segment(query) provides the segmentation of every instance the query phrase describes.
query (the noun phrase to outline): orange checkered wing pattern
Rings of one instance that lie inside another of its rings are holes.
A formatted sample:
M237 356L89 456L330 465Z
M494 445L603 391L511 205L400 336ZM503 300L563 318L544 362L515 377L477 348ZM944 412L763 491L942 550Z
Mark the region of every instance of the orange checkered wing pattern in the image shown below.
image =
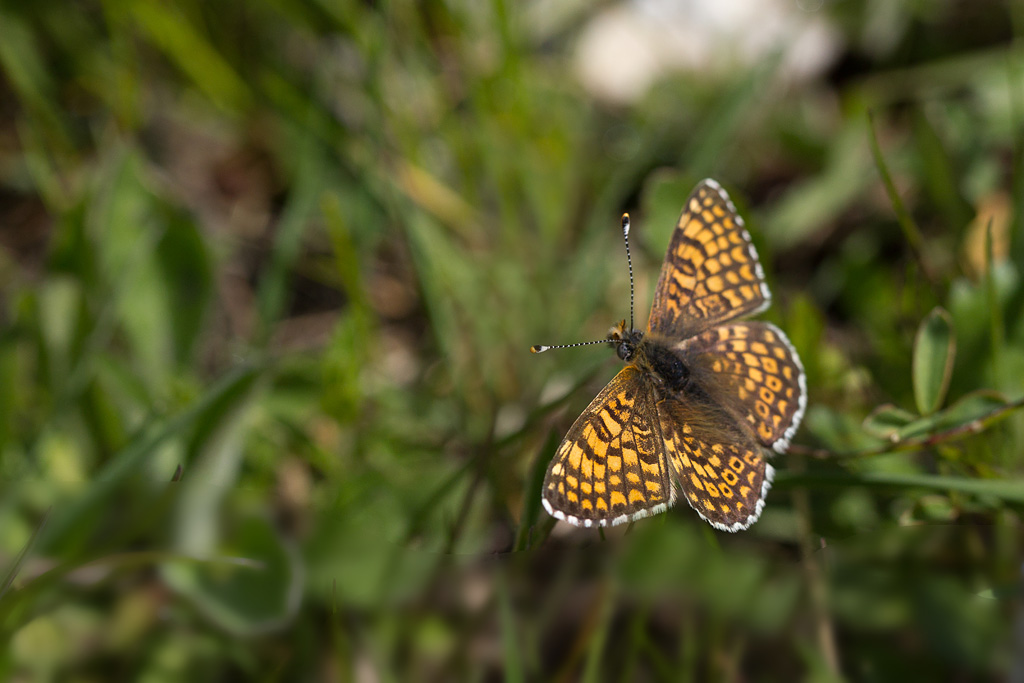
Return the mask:
M661 427L665 440L666 454L686 500L703 519L719 530L733 532L746 529L759 519L775 471L765 458L761 447L747 428L716 406L686 397L681 399L669 398L658 404Z
M679 344L678 349L686 355L705 378L701 385L717 404L723 406L738 419L750 425L760 444L780 452L785 452L802 419L807 404L807 393L805 373L796 351L784 333L773 324L757 321L739 321L714 328Z
M765 310L770 303L770 295L757 254L742 220L724 189L713 180L707 178L696 187L689 197L672 236L656 289L647 331L675 337L689 337L722 322Z
M675 491L671 484L652 386L649 379L633 365L627 365L613 378L575 422L558 448L545 477L541 502L552 516L578 526L611 526L661 512L674 503Z

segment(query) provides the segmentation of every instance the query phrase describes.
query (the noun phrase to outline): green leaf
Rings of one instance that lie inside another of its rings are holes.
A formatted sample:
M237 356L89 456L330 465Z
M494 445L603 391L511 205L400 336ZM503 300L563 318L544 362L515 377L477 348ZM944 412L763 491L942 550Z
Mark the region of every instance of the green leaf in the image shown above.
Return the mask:
M212 556L213 561L196 563L169 562L163 565L162 574L169 585L192 601L196 607L212 621L231 633L250 636L281 628L293 617L299 606L304 569L298 552L275 531L269 521L260 516L242 520L231 535L227 549L230 555Z
M978 432L984 428L986 419L995 416L997 412L1009 405L1009 401L1001 394L988 390L978 390L962 397L951 406L927 416L919 417L897 408L892 413L882 410L892 406L882 406L865 419L865 429L882 431L888 429L887 433L879 435L894 443L918 438L937 433L960 429L967 427ZM902 424L898 422L907 416L912 418Z
M936 429L947 430L962 427L977 421L979 430L985 419L992 416L998 411L1010 405L1010 401L1004 396L998 392L987 390L980 390L963 396L951 406L933 416Z
M891 404L880 405L866 417L863 424L865 431L873 436L889 440L894 440L899 436L902 429L913 422L919 416Z
M944 401L949 386L955 354L955 340L951 317L942 307L936 307L926 316L919 329L915 341L912 370L915 399L919 412L923 415L928 415L936 411Z

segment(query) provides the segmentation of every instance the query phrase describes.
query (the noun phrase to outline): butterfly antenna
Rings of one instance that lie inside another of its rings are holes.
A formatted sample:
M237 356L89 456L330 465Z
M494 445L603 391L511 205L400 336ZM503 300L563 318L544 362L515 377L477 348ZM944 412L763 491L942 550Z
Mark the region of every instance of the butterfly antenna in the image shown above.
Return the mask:
M630 325L629 330L633 330L634 316L633 312L634 306L634 280L628 239L630 224L628 213L622 215L622 225L623 233L626 249L630 280ZM530 349L532 353L541 353L553 349L571 348L588 345L607 343L619 343L625 340L613 338L606 338L606 339L569 344L557 345L533 345Z
M629 239L630 221L628 213L624 213L622 217L622 228L626 251L630 282L630 323L629 330L634 330L634 281L629 244Z
M610 343L614 343L620 340L612 339L603 339L601 340L589 341L570 344L556 345L533 345L530 349L532 353L541 353L553 349L572 348L587 345Z

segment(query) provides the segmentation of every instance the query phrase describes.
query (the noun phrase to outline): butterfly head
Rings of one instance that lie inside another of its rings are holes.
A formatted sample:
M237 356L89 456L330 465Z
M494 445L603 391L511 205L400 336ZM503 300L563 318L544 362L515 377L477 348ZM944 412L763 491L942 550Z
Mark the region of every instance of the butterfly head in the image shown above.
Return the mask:
M609 331L607 339L611 344L615 346L617 354L621 360L628 362L634 358L640 343L643 337L643 333L639 330L627 328L625 320L622 320L612 327Z

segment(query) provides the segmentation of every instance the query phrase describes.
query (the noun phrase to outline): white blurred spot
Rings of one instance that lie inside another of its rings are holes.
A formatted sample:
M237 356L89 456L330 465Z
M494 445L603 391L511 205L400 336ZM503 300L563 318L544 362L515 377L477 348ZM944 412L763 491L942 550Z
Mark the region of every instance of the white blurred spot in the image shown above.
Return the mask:
M805 81L822 73L832 62L841 48L840 34L823 14L805 9L789 0L634 0L610 8L595 16L584 29L577 47L577 71L584 86L596 97L623 104L639 99L661 77L675 71L687 71L715 76L751 67L781 51L780 75L783 82Z

